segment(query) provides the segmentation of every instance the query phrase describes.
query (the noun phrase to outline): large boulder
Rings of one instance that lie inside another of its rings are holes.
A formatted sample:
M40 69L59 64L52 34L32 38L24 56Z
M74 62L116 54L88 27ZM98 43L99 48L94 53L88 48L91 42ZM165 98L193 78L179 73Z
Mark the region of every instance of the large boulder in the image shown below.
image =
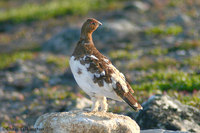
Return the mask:
M143 111L140 111L136 117L136 122L140 125L141 129L162 129L173 130L178 131L176 130L184 131L195 132L199 132L200 130L200 111L197 109L193 107L186 105L181 104L180 102L172 98L167 95L155 95L148 99L149 100L143 104Z
M95 112L85 112L77 110L75 111L66 112L58 113L51 113L45 114L39 117L36 122L34 126L37 130L36 132L39 133L89 133L135 133L139 133L140 129L136 122L130 118L126 116L114 114L113 113Z

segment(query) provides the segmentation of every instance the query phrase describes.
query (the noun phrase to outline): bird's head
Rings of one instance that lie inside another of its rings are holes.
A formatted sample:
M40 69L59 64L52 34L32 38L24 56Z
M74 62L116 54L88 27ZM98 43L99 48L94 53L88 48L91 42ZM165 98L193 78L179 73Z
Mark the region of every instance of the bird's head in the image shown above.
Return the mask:
M101 24L102 26L102 23L97 20L93 18L89 18L89 20L88 18L84 24L83 24L82 28L82 32L87 33L91 33L95 31Z

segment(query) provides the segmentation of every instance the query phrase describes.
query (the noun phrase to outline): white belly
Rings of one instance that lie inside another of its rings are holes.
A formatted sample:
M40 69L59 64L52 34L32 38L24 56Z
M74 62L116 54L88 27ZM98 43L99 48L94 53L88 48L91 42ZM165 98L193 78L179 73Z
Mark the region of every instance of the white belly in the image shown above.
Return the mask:
M74 60L74 59L73 55L70 59L70 67L76 81L80 88L84 90L87 94L91 96L95 95L96 96L105 96L112 99L120 101L122 101L122 99L115 93L113 89L112 84L107 84L104 80L104 86L100 87L98 84L93 82L93 80L94 74L88 71L87 70L89 64L82 65L79 60Z

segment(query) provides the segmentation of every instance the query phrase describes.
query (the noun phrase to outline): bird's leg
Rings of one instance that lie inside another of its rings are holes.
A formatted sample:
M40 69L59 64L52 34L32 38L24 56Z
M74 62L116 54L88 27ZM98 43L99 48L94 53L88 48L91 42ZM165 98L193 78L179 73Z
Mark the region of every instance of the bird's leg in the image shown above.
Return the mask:
M107 111L108 107L107 101L106 97L102 97L101 99L101 103L99 104L101 104L101 108L100 111L105 112Z
M98 111L99 106L99 102L97 98L95 97L91 97L91 99L93 103L92 108L91 106L91 111Z

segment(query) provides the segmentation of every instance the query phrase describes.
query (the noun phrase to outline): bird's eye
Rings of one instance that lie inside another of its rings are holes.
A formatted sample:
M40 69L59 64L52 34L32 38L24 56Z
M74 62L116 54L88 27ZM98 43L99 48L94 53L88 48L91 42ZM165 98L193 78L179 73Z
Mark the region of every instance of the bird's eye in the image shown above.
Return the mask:
M91 23L90 21L90 24L95 25L96 23L92 21Z

